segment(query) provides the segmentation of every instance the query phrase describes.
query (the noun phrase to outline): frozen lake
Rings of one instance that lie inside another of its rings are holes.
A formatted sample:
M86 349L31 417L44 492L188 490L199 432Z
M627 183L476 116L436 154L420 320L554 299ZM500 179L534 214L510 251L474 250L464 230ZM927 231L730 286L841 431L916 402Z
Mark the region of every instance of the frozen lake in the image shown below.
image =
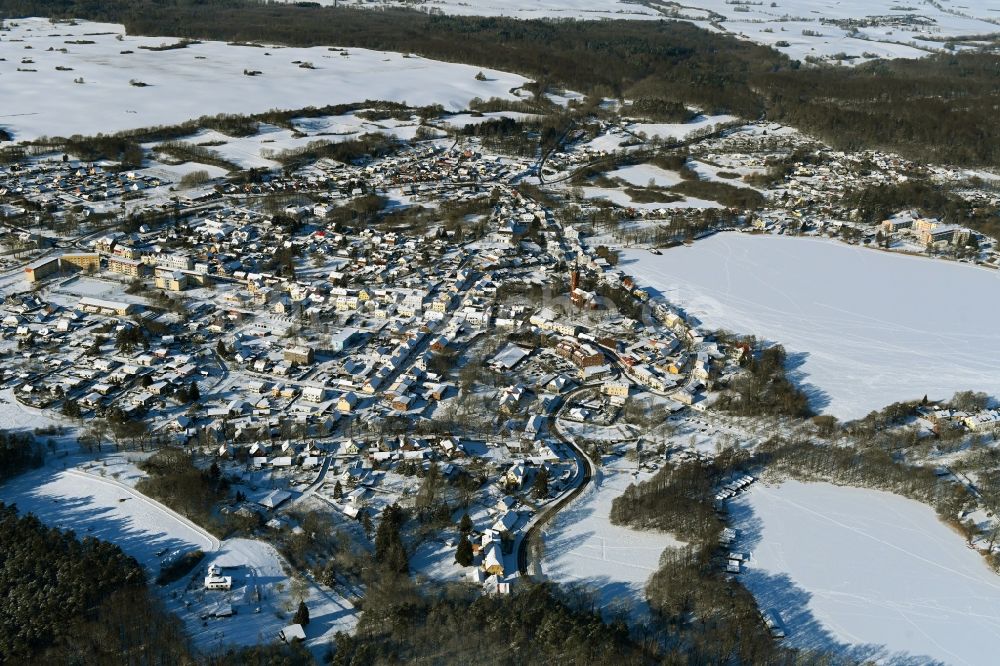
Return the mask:
M814 409L846 419L857 418L898 400L949 397L958 390L977 390L1000 396L1000 308L994 307L1000 292L1000 273L963 264L881 252L823 239L725 233L654 255L645 250L625 250L619 268L637 278L639 284L662 294L711 328L722 328L782 343L788 351L795 380L809 392Z
M754 594L763 609L779 611L791 645L835 650L854 659L889 664L925 664L939 662L958 665L994 664L1000 643L1000 577L989 569L980 555L966 547L962 537L942 523L930 507L889 493L825 484L788 481L777 487L759 486L732 504L737 527L742 531L739 549L752 552L752 559L740 579Z

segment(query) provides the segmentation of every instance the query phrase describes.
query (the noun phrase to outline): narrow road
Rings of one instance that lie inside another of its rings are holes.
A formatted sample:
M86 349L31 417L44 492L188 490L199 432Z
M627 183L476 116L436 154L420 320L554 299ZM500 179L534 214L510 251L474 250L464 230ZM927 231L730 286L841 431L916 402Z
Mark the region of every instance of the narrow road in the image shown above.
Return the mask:
M553 416L549 417L548 426L551 433L561 442L572 449L577 457L578 461L582 463L583 473L578 484L538 516L534 522L525 533L519 544L518 551L518 570L522 576L527 575L529 564L529 546L534 538L541 538L539 530L585 490L596 472L595 464L574 441L564 436L556 426L556 421L574 396L587 390L593 389L600 384L585 384L567 393Z
M329 468L333 457L332 455L327 455L324 459L320 472L314 481L308 485L304 491L296 498L285 506L285 511L305 499L314 495L316 491L322 484Z

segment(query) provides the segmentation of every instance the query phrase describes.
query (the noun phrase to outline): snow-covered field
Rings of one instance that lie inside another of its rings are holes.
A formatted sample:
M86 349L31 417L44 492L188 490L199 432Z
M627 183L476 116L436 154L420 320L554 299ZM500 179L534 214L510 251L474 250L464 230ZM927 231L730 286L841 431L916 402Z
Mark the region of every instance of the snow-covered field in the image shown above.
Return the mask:
M880 252L822 239L724 233L655 255L645 250L624 250L619 268L700 320L705 328L723 328L785 344L794 379L809 392L815 408L842 418L856 418L896 401L923 397L947 398L959 390L979 390L1000 397L1000 310L992 306L1000 292L1000 273L945 261Z
M367 8L382 5L398 5L425 10L439 11L452 15L485 16L501 16L525 19L552 18L575 19L660 19L659 12L637 3L630 3L623 0L510 0L500 3L483 0L393 0L376 4L362 0L317 0L322 5L357 6Z
M32 513L47 524L75 531L79 537L91 536L116 543L127 554L135 558L155 575L158 571L159 558L156 554L164 549L197 548L207 552L218 546L218 539L115 480L110 474L106 477L99 476L98 467L90 474L73 468L62 470L47 465L42 469L19 476L0 487L0 498L8 504L15 503L21 513Z
M810 484L788 481L777 487L758 486L731 505L742 533L739 550L752 551L752 558L740 579L754 594L763 609L779 611L790 643L795 646L834 649L856 660L890 664L923 664L940 662L957 665L994 664L1000 642L1000 577L989 569L979 554L966 547L961 537L939 521L934 511L923 504L887 493L825 484Z
M561 510L544 531L544 553L541 569L546 578L561 583L579 583L595 592L598 605L608 616L624 610L634 619L641 621L649 614L644 589L648 579L659 567L660 556L664 550L681 544L666 533L636 530L611 524L609 517L612 501L621 495L628 485L648 478L649 473L633 477L634 465L621 459L600 468L588 487L577 499Z
M163 588L155 585L151 588L162 596L169 610L177 614L183 621L194 643L200 650L213 651L229 646L277 642L279 630L291 622L300 591L310 609L311 622L306 630L308 646L320 657L337 631L351 631L357 622L357 613L349 601L307 582L298 591L292 583L283 560L271 544L249 539L220 540L183 517L134 490L136 468L116 455L105 460L63 470L55 459L39 470L26 473L0 486L0 501L16 505L21 514L31 513L47 524L75 531L79 538L93 536L116 544L146 567L152 580L159 572L159 565L165 553L180 550L202 549L207 555L192 574ZM224 574L233 576L233 590L225 592L203 591L199 580L211 563L226 568ZM227 603L236 613L230 617L216 618L209 616Z
M857 58L843 63L862 62L870 58L921 57L932 51L941 51L949 37L985 35L999 32L1000 9L993 0L970 0L961 4L931 0L900 2L893 0L838 0L832 3L819 0L777 0L765 2L749 2L729 0L687 0L682 3L652 1L648 5L620 0L515 0L499 3L482 0L384 0L375 4L356 0L360 6L401 5L459 15L500 15L526 19L543 17L589 19L610 18L652 20L667 18L686 20L713 31L721 29L739 37L775 47L790 57L802 60L809 56L819 57L843 54ZM336 0L320 0L322 4L333 5Z
M666 140L684 140L696 132L712 131L719 126L739 120L736 116L724 115L699 115L687 123L635 123L628 125L627 129L633 134L650 138L656 137Z
M682 181L680 174L674 171L663 169L657 166L649 164L639 164L619 168L605 174L611 178L619 178L632 185L644 187L650 184L661 187L670 187L676 185Z
M249 114L276 108L290 109L371 100L404 101L413 105L442 104L447 110L464 110L472 98L515 98L510 91L528 82L524 77L483 68L486 80L475 80L480 68L364 49L332 50L323 47L297 48L235 46L219 42L205 42L178 49L155 51L140 48L178 43L178 39L126 36L121 25L82 22L72 25L40 19L25 19L7 23L11 30L0 34L0 126L10 129L17 141L47 136L90 135L178 122L219 113ZM302 68L296 62L312 63L315 69ZM261 71L259 76L245 76L246 71ZM146 83L148 87L131 86L132 81Z

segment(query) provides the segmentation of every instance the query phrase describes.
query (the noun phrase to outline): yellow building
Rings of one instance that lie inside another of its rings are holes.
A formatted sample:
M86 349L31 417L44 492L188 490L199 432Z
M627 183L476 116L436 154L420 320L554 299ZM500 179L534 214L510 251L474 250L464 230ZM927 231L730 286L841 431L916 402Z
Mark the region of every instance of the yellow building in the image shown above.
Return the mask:
M155 280L155 284L157 288L175 292L184 291L188 286L188 277L185 273L178 271L157 271Z
M59 271L59 257L41 259L31 263L25 268L25 272L27 280L32 283L42 279Z
M65 270L70 267L80 270L90 272L96 272L100 267L100 255L97 253L67 253L60 257L61 268Z
M108 261L108 267L110 271L133 277L140 277L142 274L143 265L141 261L119 257L111 257Z

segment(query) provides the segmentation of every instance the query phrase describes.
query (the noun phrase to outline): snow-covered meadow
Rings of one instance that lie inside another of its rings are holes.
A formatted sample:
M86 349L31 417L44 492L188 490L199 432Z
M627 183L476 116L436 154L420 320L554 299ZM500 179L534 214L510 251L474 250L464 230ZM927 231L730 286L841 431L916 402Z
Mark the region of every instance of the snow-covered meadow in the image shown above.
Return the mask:
M256 113L275 108L290 109L372 100L396 101L416 105L442 104L448 110L464 110L472 98L516 98L510 91L523 85L528 79L512 74L396 53L358 49L300 48L240 46L217 42L193 43L184 48L153 50L146 48L179 43L179 39L128 36L121 25L85 22L52 24L46 19L28 19L6 22L10 30L0 34L0 126L9 130L17 141L43 136L89 135L186 121L203 115ZM481 69L486 80L475 79Z
M116 543L127 554L137 559L151 574L156 575L160 558L156 553L167 550L188 549L215 550L220 543L216 538L159 504L148 499L113 477L113 472L104 477L99 474L102 469L99 465L86 472L76 468L61 470L51 465L38 470L24 474L0 486L0 497L7 504L16 504L20 513L33 513L46 524L75 531L80 538L91 536Z
M792 58L827 57L842 54L857 59L837 61L849 64L872 58L920 57L942 49L949 38L999 33L1000 9L992 0L970 0L959 5L928 0L903 3L892 0L839 0L832 3L819 0L776 0L765 2L735 2L731 0L688 0L684 3L660 2L639 3L626 0L517 0L501 3L478 0L382 0L374 4L366 0L339 1L339 5L356 4L363 7L394 5L458 15L508 16L522 19L543 18L659 20L664 19L686 20L713 31L723 30L740 38L775 47ZM324 5L336 5L338 0L319 0Z
M238 538L222 541L180 515L134 490L137 469L120 458L114 458L63 468L54 460L40 469L22 475L0 486L0 501L16 505L21 514L31 513L48 525L75 531L79 538L94 537L114 543L145 567L152 581L159 572L159 564L166 553L199 549L207 555L192 574L165 587L151 586L165 601L167 608L181 618L197 648L211 652L232 645L241 646L275 642L280 629L289 623L297 600L285 562L273 546L262 541ZM307 632L307 644L320 657L337 631L351 631L357 622L357 612L350 602L313 584L305 584L302 591L312 617ZM234 578L233 590L226 592L203 592L198 578L210 564L220 565ZM220 606L231 605L236 614L222 618L210 617Z
M794 646L834 650L854 660L890 664L944 663L965 666L994 664L1000 640L1000 576L991 571L977 552L966 547L961 536L944 525L929 506L888 493L826 484L788 481L777 487L759 485L731 505L742 538L738 549L753 553L740 579L754 594L762 608L779 612L788 641Z
M450 15L481 16L502 16L523 19L557 18L568 19L656 19L662 17L656 10L637 3L631 3L624 0L509 0L500 4L489 0L419 0L415 2L400 0L389 0L375 4L361 0L317 0L322 5L357 6L370 9L374 6L397 5L429 11L440 11Z
M658 532L637 530L610 524L610 511L613 500L622 495L629 484L641 482L651 476L647 471L636 478L633 474L635 466L622 458L600 467L584 492L561 511L544 530L544 552L541 567L544 578L563 584L581 584L585 589L593 591L598 606L609 618L622 611L638 622L647 619L649 610L645 600L645 585L650 576L659 569L660 556L665 549L682 545L669 534Z
M624 250L619 268L637 279L639 283L679 305L709 329L722 328L785 344L793 378L809 392L814 408L849 420L896 401L923 397L948 398L958 390L978 390L1000 397L1000 312L992 306L1000 292L1000 273L967 265L859 248L826 239L723 233L655 255L646 250Z

